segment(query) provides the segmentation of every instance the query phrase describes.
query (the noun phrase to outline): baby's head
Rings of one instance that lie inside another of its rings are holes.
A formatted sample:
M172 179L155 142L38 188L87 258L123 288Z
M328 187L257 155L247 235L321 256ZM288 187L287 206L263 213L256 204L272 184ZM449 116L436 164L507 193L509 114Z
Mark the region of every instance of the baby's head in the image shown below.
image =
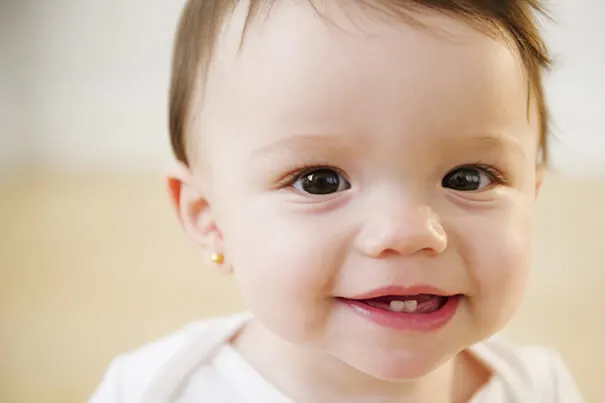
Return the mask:
M539 0L493 1L452 0L280 1L190 0L184 12L176 42L170 109L170 137L181 168L169 183L185 229L209 258L214 252L225 258L214 261L224 271L233 270L248 307L267 334L312 354L322 354L379 379L407 379L424 375L472 344L491 335L505 325L521 301L531 259L532 217L546 148L547 114L540 76L549 59L533 19Z

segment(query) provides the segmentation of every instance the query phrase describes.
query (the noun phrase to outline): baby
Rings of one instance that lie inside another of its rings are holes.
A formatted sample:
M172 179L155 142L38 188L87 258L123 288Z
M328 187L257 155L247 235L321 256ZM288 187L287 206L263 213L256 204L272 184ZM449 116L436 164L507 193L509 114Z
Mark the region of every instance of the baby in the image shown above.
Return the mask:
M494 335L505 326L521 302L531 261L532 218L546 162L547 112L541 77L550 59L536 26L535 13L540 11L539 0L346 0L314 1L190 0L184 11L176 40L170 106L171 141L179 164L167 182L184 229L217 270L234 274L250 312L201 321L114 361L90 403L274 403L373 402L574 403L582 400L568 371L556 353L542 348L514 346Z

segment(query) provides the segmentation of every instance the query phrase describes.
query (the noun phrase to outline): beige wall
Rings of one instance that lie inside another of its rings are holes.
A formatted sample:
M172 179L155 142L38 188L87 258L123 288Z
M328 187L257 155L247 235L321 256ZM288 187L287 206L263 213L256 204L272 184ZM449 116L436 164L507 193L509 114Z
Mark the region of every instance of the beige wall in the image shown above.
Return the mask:
M157 167L158 161L169 156L166 131L170 60L177 19L186 0L108 0L98 1L0 0L0 167L38 163L77 169L84 167L100 169L138 169L142 167ZM557 141L553 141L550 148L554 165L579 174L597 172L605 177L605 165L602 156L605 145L605 121L601 116L605 103L605 48L602 43L605 31L601 16L605 13L605 2L598 0L548 1L555 22L543 21L543 33L556 58L556 65L546 77L546 89L555 124L552 128Z
M70 403L82 402L90 394L112 356L166 333L196 318L240 309L242 303L230 279L217 277L203 267L191 246L180 232L166 199L160 176L103 176L92 177L22 177L0 186L0 402L21 403L29 402ZM529 296L523 309L509 329L512 336L522 341L539 342L559 348L572 369L589 402L602 402L600 388L605 370L605 350L600 342L605 338L605 295L602 291L605 278L602 230L605 226L605 183L564 181L550 178L545 187L538 219L535 269Z

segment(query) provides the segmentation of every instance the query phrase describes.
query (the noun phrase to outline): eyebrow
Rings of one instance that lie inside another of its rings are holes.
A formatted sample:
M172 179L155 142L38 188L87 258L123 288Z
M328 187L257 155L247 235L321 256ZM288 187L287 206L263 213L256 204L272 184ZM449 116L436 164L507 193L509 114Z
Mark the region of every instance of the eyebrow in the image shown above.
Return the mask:
M278 153L288 152L295 153L303 151L325 151L327 152L336 150L340 152L355 153L361 153L362 149L362 140L352 141L350 139L346 141L334 134L311 134L303 133L283 138L254 150L252 154L255 157L266 156Z
M476 142L486 149L489 150L493 150L500 152L511 150L527 159L528 157L525 149L521 143L515 138L510 136L498 135L480 135L476 136L468 137L468 140L474 143Z
M303 133L283 138L263 146L253 151L252 157L270 157L274 155L290 154L294 155L303 152L318 154L323 153L327 154L335 152L344 153L354 156L362 155L365 150L364 139L362 138L344 140L339 136L332 134L311 134ZM529 158L523 145L514 137L495 133L493 134L485 134L465 136L446 137L435 139L436 143L431 148L436 150L441 149L453 149L472 144L474 149L478 148L490 152L501 154L511 152L525 159Z

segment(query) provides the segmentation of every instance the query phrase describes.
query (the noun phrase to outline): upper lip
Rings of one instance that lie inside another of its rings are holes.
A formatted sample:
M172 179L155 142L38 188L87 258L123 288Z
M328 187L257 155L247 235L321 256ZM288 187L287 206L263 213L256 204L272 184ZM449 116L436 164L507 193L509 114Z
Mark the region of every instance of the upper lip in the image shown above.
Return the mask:
M456 294L449 293L433 286L427 285L417 285L408 287L391 285L389 286L381 287L367 292L350 297L347 299L365 300L389 296L410 296L423 294L432 295L443 296L445 297L454 295Z

